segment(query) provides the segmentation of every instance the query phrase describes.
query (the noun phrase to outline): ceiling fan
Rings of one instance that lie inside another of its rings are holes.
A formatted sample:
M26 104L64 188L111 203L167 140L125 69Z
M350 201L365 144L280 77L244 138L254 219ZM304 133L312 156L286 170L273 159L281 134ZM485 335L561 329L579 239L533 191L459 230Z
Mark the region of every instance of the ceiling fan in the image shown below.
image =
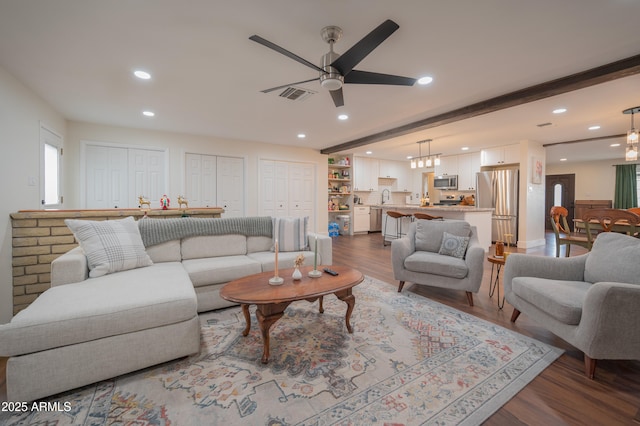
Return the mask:
M319 80L323 88L329 90L336 108L344 105L344 101L342 88L343 84L373 84L411 86L417 81L413 78L356 70L352 69L379 45L398 29L399 25L391 20L386 20L363 38L343 54L341 55L333 51L333 44L342 37L342 29L336 26L328 26L322 29L321 33L322 39L330 45L330 51L322 57L320 67L285 49L257 35L252 35L249 39L263 45L300 63L319 72L319 77L262 90L263 94L294 85Z

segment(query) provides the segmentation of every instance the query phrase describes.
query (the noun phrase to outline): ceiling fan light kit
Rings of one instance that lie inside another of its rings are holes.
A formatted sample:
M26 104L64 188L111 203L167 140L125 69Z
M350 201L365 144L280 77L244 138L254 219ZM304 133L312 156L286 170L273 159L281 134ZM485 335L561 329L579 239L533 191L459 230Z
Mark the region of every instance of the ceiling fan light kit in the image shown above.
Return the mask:
M631 129L627 133L627 143L625 155L625 161L637 161L638 157L638 150L639 134L638 130L634 126L634 114L640 112L640 106L636 106L638 107L629 108L623 111L623 114L631 114Z
M330 50L322 58L320 67L285 49L257 35L252 35L249 39L273 50L319 72L318 78L298 82L263 90L261 92L266 93L293 85L316 81L320 81L321 87L328 90L336 107L344 106L343 89L343 84L368 84L413 86L417 79L406 77L356 70L352 69L393 33L398 29L399 25L390 20L386 20L345 52L341 55L333 51L333 44L341 38L343 33L342 28L335 26L326 26L321 31L321 38L330 45Z

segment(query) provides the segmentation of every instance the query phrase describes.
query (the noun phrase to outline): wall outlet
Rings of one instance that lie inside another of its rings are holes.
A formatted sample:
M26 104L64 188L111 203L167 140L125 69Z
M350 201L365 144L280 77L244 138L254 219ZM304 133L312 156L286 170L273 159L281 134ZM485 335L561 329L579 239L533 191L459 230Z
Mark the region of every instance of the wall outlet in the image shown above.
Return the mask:
M29 176L28 179L28 186L36 186L37 184L37 178L33 176Z

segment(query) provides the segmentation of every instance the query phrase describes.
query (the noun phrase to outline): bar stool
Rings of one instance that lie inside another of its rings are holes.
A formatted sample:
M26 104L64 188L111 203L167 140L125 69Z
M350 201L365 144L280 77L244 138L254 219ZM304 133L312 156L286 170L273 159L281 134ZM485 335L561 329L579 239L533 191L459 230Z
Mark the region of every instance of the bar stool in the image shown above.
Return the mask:
M413 215L415 219L432 220L441 220L444 218L441 216L433 216L428 214L422 213L414 213Z
M413 222L413 215L401 213L396 211L387 211L387 215L385 217L385 222L383 238L383 246L387 246L387 236L391 239L398 239L405 235L402 231L402 218L409 217ZM388 229L387 222L389 217L395 219L396 230L395 234L389 234Z

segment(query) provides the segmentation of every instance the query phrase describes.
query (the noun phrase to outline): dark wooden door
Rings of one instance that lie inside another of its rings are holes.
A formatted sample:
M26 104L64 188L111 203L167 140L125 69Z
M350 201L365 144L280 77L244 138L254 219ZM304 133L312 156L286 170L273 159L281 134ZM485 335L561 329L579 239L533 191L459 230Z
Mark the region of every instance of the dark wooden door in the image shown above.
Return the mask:
M552 206L557 205L564 206L568 211L568 218L569 225L573 228L572 220L574 216L575 200L575 174L563 174L559 175L546 175L545 202L545 229L551 229L549 218L549 212Z

